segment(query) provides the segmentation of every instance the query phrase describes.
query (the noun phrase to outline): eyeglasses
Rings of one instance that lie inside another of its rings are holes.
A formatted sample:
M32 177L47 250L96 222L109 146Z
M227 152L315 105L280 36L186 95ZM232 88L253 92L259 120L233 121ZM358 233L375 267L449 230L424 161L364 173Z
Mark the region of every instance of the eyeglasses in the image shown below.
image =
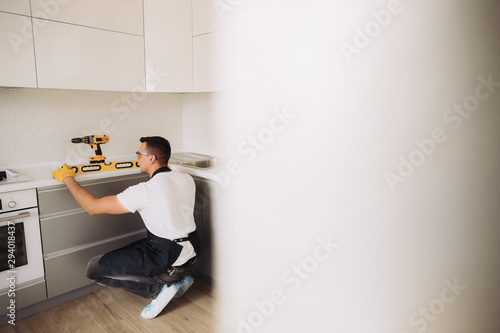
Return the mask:
M149 153L142 153L138 151L136 152L137 158L138 159L142 158L141 157L141 155L150 155L155 156L156 159L156 157L155 154Z

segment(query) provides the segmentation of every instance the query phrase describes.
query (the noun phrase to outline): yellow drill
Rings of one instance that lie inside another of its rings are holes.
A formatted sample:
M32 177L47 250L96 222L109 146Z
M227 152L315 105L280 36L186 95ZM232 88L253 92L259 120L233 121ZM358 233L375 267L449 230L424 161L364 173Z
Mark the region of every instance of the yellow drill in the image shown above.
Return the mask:
M106 135L91 135L89 136L85 136L81 138L75 138L71 139L71 143L82 143L90 145L95 151L96 156L87 158L90 163L104 163L106 157L102 155L102 151L100 145L109 142L109 137Z

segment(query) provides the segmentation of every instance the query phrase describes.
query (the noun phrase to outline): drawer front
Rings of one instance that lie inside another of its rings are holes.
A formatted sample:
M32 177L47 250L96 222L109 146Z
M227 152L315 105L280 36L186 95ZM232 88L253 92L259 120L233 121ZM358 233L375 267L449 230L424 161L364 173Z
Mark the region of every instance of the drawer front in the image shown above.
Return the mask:
M47 256L54 252L81 245L119 236L125 234L140 230L145 230L144 224L139 214L105 215L89 216L84 210L79 211L47 218L41 218L41 227L44 255Z
M18 289L16 287L15 296L15 309L16 311L20 309L34 304L43 301L47 299L46 293L46 289L45 280L36 284L25 287L22 287ZM9 306L11 299L8 294L0 295L0 315L4 315L8 312L7 306Z
M38 189L38 195L40 214L43 218L44 215L76 209L80 207L75 201L69 191L65 186L58 186L56 187ZM99 198L110 195L115 195L123 191L128 187L148 180L150 176L144 175L139 175L137 176L119 177L105 181L95 182L82 182L81 185L88 190L95 196Z
M45 260L47 290L47 294L49 298L57 296L66 293L93 283L93 281L87 278L85 274L85 270L90 259L96 256L124 246L146 235L138 235L124 238L111 242L88 248Z

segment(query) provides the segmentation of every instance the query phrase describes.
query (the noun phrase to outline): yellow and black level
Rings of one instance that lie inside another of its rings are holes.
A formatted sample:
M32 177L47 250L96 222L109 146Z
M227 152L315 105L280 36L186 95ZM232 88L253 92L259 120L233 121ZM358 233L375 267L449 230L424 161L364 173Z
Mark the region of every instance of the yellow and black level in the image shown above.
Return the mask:
M122 162L99 163L95 163L79 165L71 166L69 167L74 170L76 174L89 173L94 172L113 171L138 168L139 166L137 162L133 161L120 161Z

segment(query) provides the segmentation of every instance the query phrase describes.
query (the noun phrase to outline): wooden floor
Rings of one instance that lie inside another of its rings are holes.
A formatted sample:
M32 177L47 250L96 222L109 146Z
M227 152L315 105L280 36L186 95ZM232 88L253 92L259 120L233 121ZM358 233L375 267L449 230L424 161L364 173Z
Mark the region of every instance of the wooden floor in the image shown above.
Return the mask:
M24 319L17 321L15 326L9 325L0 328L0 332L52 333L57 332L87 332L91 333L110 332L130 333L145 332L218 332L216 326L218 319L216 307L216 292L211 285L199 278L195 278L195 282L185 294L179 299L173 299L162 312L155 319L147 320L139 316L141 309L151 302L131 293L112 288L105 288Z

